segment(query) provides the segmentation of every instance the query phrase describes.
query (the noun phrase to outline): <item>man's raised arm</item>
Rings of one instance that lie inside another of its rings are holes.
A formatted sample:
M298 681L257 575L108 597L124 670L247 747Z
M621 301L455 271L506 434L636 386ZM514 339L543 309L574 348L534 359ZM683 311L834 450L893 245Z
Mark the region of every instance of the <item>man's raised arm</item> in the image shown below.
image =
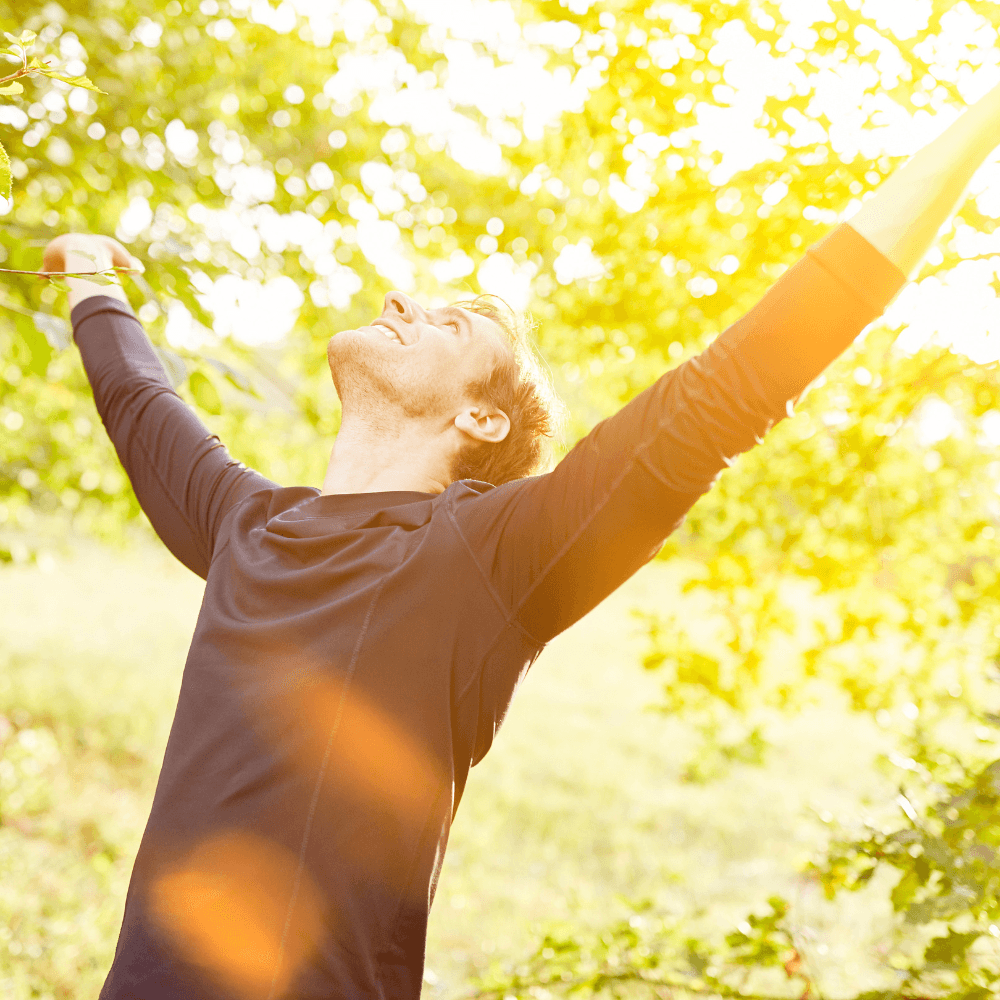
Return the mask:
M615 415L596 426L550 474L502 486L469 503L455 502L455 518L511 619L541 644L571 625L650 559L724 467L759 441L821 373L882 312L916 270L941 228L960 204L971 177L1000 141L1000 86L978 102L881 185L849 223L838 226L783 275L752 310L724 332L702 353L667 373Z
M69 278L71 322L99 413L141 505L161 540L182 563L203 578L207 576L218 528L225 514L240 500L258 490L273 488L277 485L232 459L221 443L175 393L120 285L99 285L86 279ZM90 272L131 263L126 250L108 237L71 234L57 238L46 250L43 268L48 271Z
M879 185L876 192L847 223L889 259L909 279L913 277L940 230L960 205L973 175L1000 142L1000 88L999 84L968 109L946 130Z

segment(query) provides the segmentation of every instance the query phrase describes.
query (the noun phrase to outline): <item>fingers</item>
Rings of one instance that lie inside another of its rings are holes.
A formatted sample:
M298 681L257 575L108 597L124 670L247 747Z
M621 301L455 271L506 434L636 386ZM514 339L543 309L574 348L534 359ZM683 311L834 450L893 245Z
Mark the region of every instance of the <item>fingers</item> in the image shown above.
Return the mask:
M56 237L50 241L44 250L41 271L45 273L64 270L66 234Z
M108 236L68 233L55 237L46 247L43 254L41 273L61 272L66 270L66 253L74 249L99 251L101 256L110 256L112 266L142 272L145 267L120 242ZM107 265L95 266L95 270L103 270Z
M108 236L101 236L99 238L103 245L111 252L112 258L112 265L120 267L142 271L144 269L140 261L131 255L129 251L118 241Z

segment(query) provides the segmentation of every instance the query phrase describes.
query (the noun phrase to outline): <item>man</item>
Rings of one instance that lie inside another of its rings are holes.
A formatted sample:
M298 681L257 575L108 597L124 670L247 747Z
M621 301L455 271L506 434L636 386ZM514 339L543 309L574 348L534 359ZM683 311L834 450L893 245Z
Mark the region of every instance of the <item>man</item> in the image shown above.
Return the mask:
M975 170L1000 141L1000 87L988 94L880 187L848 224L840 225L784 274L759 304L697 357L673 369L579 442L551 473L530 478L549 428L546 395L519 334L502 312L478 305L431 310L394 291L372 325L333 336L327 355L344 414L322 488L279 486L237 463L174 393L121 289L71 278L70 315L97 407L144 509L166 546L207 583L159 781L130 885L121 934L102 998L418 998L427 918L452 821L470 768L486 754L518 683L548 640L580 618L649 560L726 465L760 439L809 385L895 297L957 206ZM125 248L105 237L66 235L46 248L44 270L87 270L131 263Z

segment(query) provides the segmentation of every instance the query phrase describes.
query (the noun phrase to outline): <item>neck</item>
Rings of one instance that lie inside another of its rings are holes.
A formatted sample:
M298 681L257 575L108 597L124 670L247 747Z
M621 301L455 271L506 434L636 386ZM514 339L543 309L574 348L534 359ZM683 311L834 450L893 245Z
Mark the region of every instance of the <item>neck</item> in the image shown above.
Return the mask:
M451 482L449 455L443 453L440 435L429 436L424 428L416 422L390 433L374 428L360 419L352 418L345 414L333 447L322 491L323 495L338 494L402 491L441 493Z

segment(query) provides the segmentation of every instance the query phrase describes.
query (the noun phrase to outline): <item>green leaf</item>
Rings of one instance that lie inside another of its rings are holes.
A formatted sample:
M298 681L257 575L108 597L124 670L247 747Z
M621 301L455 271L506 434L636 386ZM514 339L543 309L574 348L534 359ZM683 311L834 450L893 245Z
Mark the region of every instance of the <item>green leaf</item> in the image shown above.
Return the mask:
M14 81L8 84L0 86L0 96L10 96L23 93L24 88L19 82Z
M891 891L891 901L895 910L899 911L908 907L912 901L917 891L923 883L916 872L909 870Z
M53 349L47 338L27 316L18 315L15 322L15 326L27 351L27 363L22 365L23 372L44 376L53 353Z
M26 44L28 43L22 41L24 34L30 34L33 40L35 36L30 32L22 32L22 37L16 36L8 32L4 31L3 34L8 41L17 45Z
M80 87L101 94L107 93L96 87L96 85L85 76L79 76L71 77L58 72L58 71L46 69L39 71L44 75L64 82L72 86Z
M11 185L12 177L10 161L7 153L1 142L0 145L0 195L6 199L11 198Z
M115 271L108 273L96 273L91 275L87 275L87 279L97 284L104 285L116 285L121 286L121 282Z
M75 250L74 253L91 261L94 266L94 271L86 271L64 272L63 277L75 277L85 279L97 284L111 284L122 285L118 270L99 267L97 257L92 253L82 250Z
M21 36L17 39L21 44L26 45L32 44L36 38L36 34L32 31L26 29L21 32Z
M196 371L191 373L188 379L189 388L198 406L206 412L215 415L222 414L222 402L217 389L203 373Z
M961 961L970 945L981 936L980 932L958 933L950 928L947 936L934 938L928 943L924 957L927 963L946 965L951 965Z

